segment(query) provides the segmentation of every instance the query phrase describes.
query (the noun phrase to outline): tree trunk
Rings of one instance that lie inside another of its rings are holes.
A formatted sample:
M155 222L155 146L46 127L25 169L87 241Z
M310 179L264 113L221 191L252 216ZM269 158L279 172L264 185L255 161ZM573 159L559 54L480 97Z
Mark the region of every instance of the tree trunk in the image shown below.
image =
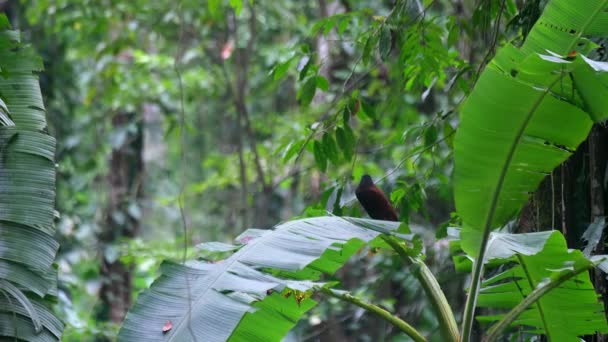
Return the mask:
M117 244L122 238L132 238L137 235L139 228L140 212L138 203L142 196L143 158L143 138L141 121L134 124L135 114L131 113L120 112L113 117L112 122L113 130L117 132L124 131L126 136L119 146L114 148L111 155L109 181L109 196L105 219L105 225L99 237L102 256L100 272L102 281L100 292L100 298L103 306L98 314L98 318L115 323L121 323L131 304L132 280L132 266L123 263L118 259ZM128 129L129 125L136 125L135 133Z
M604 216L606 212L606 174L608 158L608 129L602 126L596 125L592 130L588 138L566 162L554 170L551 175L547 176L523 210L519 222L519 232L525 232L554 229L562 232L567 240L568 248L584 249L586 242L581 238L587 228L596 218ZM606 313L608 306L608 296L605 273L595 269L591 275L596 291L602 298ZM592 254L606 254L605 246L606 234L604 233ZM597 334L597 336L587 336L586 341L608 341L608 337Z

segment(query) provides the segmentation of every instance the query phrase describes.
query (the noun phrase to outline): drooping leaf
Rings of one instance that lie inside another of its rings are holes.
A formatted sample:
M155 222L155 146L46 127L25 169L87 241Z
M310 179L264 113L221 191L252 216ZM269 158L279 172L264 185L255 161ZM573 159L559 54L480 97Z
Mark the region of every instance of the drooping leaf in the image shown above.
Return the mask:
M350 161L354 153L354 141L348 135L347 130L340 127L338 127L335 132L336 136L336 140L339 147L341 149L344 156L347 161Z
M339 163L339 157L338 150L336 144L336 143L332 137L329 133L327 133L323 135L322 142L323 149L325 154L328 158L334 165L338 165Z
M198 340L211 341L235 340L262 341L278 341L314 303L306 295L319 283L315 282L322 273L332 274L366 243L371 243L381 233L390 233L396 230L400 224L393 222L334 217L317 217L284 223L271 230L249 230L236 239L245 242L236 252L226 259L212 263L190 261L185 265L166 262L161 267L162 275L148 290L139 296L138 301L129 313L119 334L118 341L193 341L192 332ZM163 332L163 328L167 321L172 322L172 329ZM282 296L283 291L293 291L294 295ZM273 328L263 329L253 327L259 324Z
M322 144L318 141L314 141L313 146L313 151L314 157L316 164L320 171L325 172L327 168L327 156L323 148Z
M298 91L298 98L302 106L308 106L311 102L315 94L317 86L317 82L316 77L311 77L304 83Z
M391 50L392 40L391 32L389 27L387 25L383 25L380 31L379 43L378 47L380 56L383 60L386 60Z

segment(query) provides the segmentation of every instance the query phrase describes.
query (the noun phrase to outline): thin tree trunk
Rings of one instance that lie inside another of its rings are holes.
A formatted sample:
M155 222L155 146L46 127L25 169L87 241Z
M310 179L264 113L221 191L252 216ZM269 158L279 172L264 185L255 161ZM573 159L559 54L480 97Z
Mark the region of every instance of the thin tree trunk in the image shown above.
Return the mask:
M598 218L605 216L606 211L605 192L606 190L604 181L608 158L608 151L605 146L608 146L608 129L597 125L592 130L589 139L589 186L590 212L591 218L590 222L594 222ZM608 296L606 274L598 270L595 270L592 279L594 283L596 292L603 298L605 313L608 313ZM606 250L605 243L607 233L603 233L598 244L592 254L605 254ZM597 334L594 338L595 341L601 342L608 341L608 336ZM605 315L608 319L608 314Z
M102 256L100 272L102 281L100 292L100 299L103 305L102 310L98 314L98 318L116 323L121 323L132 302L131 294L132 290L132 266L124 264L117 258L116 245L121 239L132 238L138 234L140 222L137 208L142 197L143 157L142 151L143 143L142 124L138 123L136 133L128 133L123 143L112 151L110 163L109 184L109 196L103 231L99 237ZM126 130L126 125L132 124L136 114L121 112L112 117L112 125L114 130Z

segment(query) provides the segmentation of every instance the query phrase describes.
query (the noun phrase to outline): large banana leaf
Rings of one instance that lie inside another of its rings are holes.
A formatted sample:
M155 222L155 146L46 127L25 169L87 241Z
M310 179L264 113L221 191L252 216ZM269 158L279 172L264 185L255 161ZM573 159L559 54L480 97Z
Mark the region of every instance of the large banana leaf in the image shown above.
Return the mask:
M49 296L56 296L57 275L53 263L59 245L53 238L54 230L55 168L54 160L55 140L43 131L46 126L45 112L39 86L37 73L42 70L42 63L31 48L20 43L19 32L10 30L6 16L0 16L0 132L0 335L30 341L59 341L63 326L44 305Z
M493 241L493 250L502 250L501 257L510 259L515 265L483 282L478 301L478 306L503 310L512 309L524 299L535 289L541 286L564 271L573 269L574 265L592 263L578 250L568 250L564 237L557 230L539 233L527 234L503 234ZM524 328L519 333L545 334L552 341L577 341L579 336L608 332L608 325L605 318L603 305L594 289L587 272L585 272L568 280L542 297L519 316L512 325ZM503 318L502 314L477 317L480 322L492 322ZM539 244L543 250L538 251ZM537 243L530 244L531 240Z
M393 222L334 217L318 217L288 222L277 226L271 230L248 230L235 240L241 245L209 244L204 247L208 250L235 253L220 261L191 261L183 265L166 262L161 267L162 275L149 289L139 296L138 301L128 314L118 337L119 341L240 341L279 341L297 321L302 314L316 304L308 298L320 275L333 273L366 243L376 242L380 232L389 233L396 230L400 224Z
M471 336L472 319L479 289L479 280L482 276L490 231L503 226L514 217L544 177L567 158L587 136L593 122L605 119L608 113L604 105L608 90L605 74L598 76L603 70L582 55L590 52L595 45L585 38L592 35L606 36L608 32L607 18L608 0L571 1L567 0L551 0L521 48L508 45L500 49L496 56L486 68L462 108L460 126L455 138L455 165L454 182L456 207L464 225L461 235L461 245L465 252L476 257L472 281L464 313L462 339L467 341Z
M515 215L544 177L568 157L587 136L592 124L587 113L569 102L556 98L551 89L559 86L565 75L563 64L545 60L534 54L524 59L517 67L518 75L514 77L503 65L492 63L484 72L462 110L460 127L455 140L455 198L458 211L469 231L463 231L463 248L470 253L479 247L480 232L502 226ZM502 56L497 56L499 62Z
M608 112L603 106L608 92L605 74L601 76L578 56L575 63L552 56L539 55L578 49L584 34L608 34L608 25L604 25L607 17L608 0L576 2L565 0L552 0L520 50L510 45L499 50L498 54L486 68L461 111L461 123L455 139L455 198L457 209L467 229L463 231L463 248L471 254L477 251L484 232L502 226L516 214L543 178L568 157L586 137L594 120L606 119ZM573 32L563 36L563 27ZM581 46L581 51L589 51L588 47Z

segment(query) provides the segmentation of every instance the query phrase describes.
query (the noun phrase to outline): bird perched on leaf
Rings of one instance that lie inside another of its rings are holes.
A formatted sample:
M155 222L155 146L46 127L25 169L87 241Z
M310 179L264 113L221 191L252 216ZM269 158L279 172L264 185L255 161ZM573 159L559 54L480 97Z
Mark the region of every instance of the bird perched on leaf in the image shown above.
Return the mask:
M370 176L366 174L362 176L361 180L355 191L356 197L370 217L374 219L392 221L399 221L395 210L382 190L375 186Z

